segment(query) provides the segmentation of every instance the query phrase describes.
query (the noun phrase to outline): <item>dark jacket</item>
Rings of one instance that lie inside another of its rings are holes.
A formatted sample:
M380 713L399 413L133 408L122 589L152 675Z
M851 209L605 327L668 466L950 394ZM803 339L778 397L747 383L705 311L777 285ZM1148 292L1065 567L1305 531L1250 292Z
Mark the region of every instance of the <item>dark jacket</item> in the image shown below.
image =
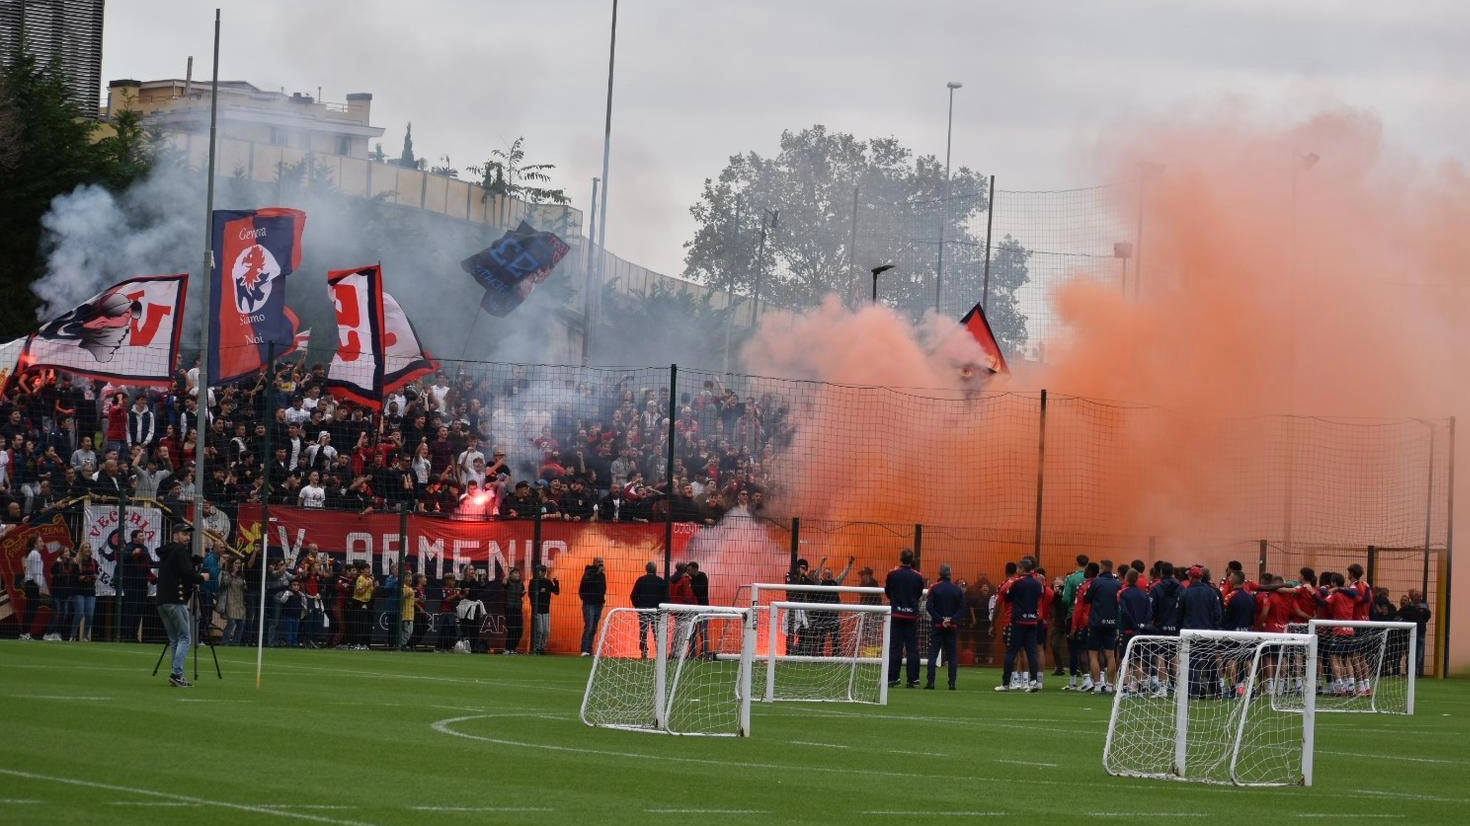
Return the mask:
M645 574L636 581L631 596L631 603L634 608L657 608L659 604L667 600L667 585L661 576L654 574Z
M1126 587L1118 594L1119 614L1119 630L1125 634L1153 633L1152 601L1149 592L1138 585Z
M551 596L560 594L559 581L555 579L543 576L537 576L532 579L530 589L533 613L542 614L548 614L550 609Z
M696 573L689 575L690 584L692 588L697 604L702 605L710 605L709 588L709 580L707 575L702 570Z
M203 578L194 568L191 549L188 544L171 542L161 547L157 583L157 604L187 604L197 585L203 582Z
M1084 596L1084 601L1090 604L1089 626L1095 628L1105 628L1116 627L1118 620L1118 595L1121 589L1121 583L1111 572L1098 574Z
M584 605L599 606L605 605L607 585L605 571L595 565L589 565L584 568L584 574L579 585L579 596Z
M917 620L920 602L923 594L923 576L909 566L899 566L889 571L885 583L885 593L890 602L893 619L911 621Z
M1178 612L1179 618L1178 627L1182 629L1219 629L1222 617L1222 607L1221 600L1217 592L1207 584L1201 581L1194 581L1180 595Z
M1172 633L1178 630L1179 614L1178 605L1183 586L1176 578L1161 579L1150 591L1153 604L1154 624L1162 633Z
M932 586L929 592L927 603L927 611L934 627L946 621L957 624L965 609L965 601L964 592L947 577L943 577Z

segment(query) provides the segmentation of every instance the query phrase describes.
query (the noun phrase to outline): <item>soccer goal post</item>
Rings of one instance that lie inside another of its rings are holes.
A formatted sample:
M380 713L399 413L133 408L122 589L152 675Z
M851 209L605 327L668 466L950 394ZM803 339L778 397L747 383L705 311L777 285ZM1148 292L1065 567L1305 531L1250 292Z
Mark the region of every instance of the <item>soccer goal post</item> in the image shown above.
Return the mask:
M657 609L618 608L609 612L602 623L580 714L582 721L590 726L691 735L749 736L750 726L750 651L740 645L749 611L743 608L663 604ZM719 640L736 640L735 650L721 650Z
M887 704L886 664L890 647L888 619L892 609L884 603L884 589L876 587L765 583L748 585L751 619L746 625L744 646L755 652L750 684L764 688L759 697L768 702L784 700L875 703ZM772 594L785 594L787 599L769 603ZM856 598L861 602L842 602L843 597ZM744 585L739 593L748 593Z
M889 643L891 607L877 605L776 601L769 605L768 645L765 654L765 688L763 698L766 702L780 700L844 702L886 704L888 687L885 673ZM776 644L787 630L800 629L794 645L781 646Z
M1103 756L1104 768L1113 775L1249 786L1312 785L1315 686L1318 638L1314 635L1187 630L1176 636L1139 636L1130 640L1119 669L1119 690L1115 693ZM1270 700L1282 686L1299 686L1306 714L1287 713Z
M1392 621L1347 621L1314 619L1309 622L1288 626L1290 632L1312 634L1318 641L1319 660L1318 691L1315 706L1317 712L1350 712L1413 715L1415 703L1417 640L1415 623ZM1303 711L1299 695L1287 694L1275 698L1283 710Z

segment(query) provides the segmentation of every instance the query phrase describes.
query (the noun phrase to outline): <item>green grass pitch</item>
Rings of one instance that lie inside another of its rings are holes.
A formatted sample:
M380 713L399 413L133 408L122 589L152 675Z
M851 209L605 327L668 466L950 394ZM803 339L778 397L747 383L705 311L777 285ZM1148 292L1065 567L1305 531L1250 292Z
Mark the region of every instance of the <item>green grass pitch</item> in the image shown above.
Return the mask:
M888 823L936 814L944 823L1021 816L1034 823L1167 822L1167 818L1228 818L1231 823L1470 823L1470 682L1421 680L1415 717L1326 713L1318 716L1315 784L1312 788L1244 789L1109 777L1100 766L1108 709L1103 699L1058 692L1055 684L1039 695L993 693L997 670L962 669L959 692L896 689L887 707L817 704L755 705L750 739L679 737L584 727L577 717L589 659L280 650L267 652L263 686L257 690L253 649L218 649L225 679L216 679L207 649L200 655L197 687L175 690L150 673L159 652L154 647L0 641L0 717L7 746L0 760L0 824L370 824L384 826L460 823L555 824Z

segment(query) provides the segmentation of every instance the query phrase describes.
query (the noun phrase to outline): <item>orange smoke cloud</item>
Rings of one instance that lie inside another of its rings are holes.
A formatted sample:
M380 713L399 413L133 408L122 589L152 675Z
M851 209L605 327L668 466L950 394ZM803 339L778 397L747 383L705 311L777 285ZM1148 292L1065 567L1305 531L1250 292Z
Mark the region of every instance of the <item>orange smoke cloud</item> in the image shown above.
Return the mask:
M1016 375L975 400L954 371L955 348L971 344L952 320L929 318L918 331L882 307L847 312L835 300L802 317L769 316L742 355L750 373L808 378L825 384L779 386L798 426L793 444L771 470L785 492L781 507L805 519L975 527L945 551L962 555L965 541L1013 558L1029 550L1033 531L1039 389L1050 391L1044 543L1049 553L1074 547L1145 557L1146 537L1160 537L1160 557L1219 565L1228 557L1251 559L1253 539L1341 546L1347 554L1375 545L1422 546L1428 493L1413 477L1429 459L1410 417L1442 420L1465 409L1470 396L1459 370L1469 343L1470 177L1460 166L1424 167L1385 148L1377 120L1358 111L1330 111L1284 129L1265 129L1234 114L1148 128L1108 151L1101 179L1135 180L1141 163L1157 166L1147 179L1142 242L1142 300L1123 299L1109 274L1080 271L1050 294L1067 331L1047 346L1049 365L1019 365ZM1379 433L1337 421L1360 416L1398 419ZM1130 217L1138 207L1136 191L1122 186L1117 209ZM1430 513L1432 541L1444 542L1445 507ZM1458 639L1470 642L1470 610L1457 612L1467 622ZM1284 527L1282 502L1293 499L1291 525ZM1442 474L1431 496L1445 498Z

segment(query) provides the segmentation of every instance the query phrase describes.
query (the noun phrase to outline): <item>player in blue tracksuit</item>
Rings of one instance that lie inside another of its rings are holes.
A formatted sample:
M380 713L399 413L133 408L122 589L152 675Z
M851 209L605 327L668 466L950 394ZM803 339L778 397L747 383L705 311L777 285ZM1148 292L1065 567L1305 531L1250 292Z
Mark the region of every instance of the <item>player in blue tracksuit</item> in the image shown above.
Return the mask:
M1036 561L1027 555L1020 562L1020 574L1002 585L999 596L1011 603L1011 632L1005 655L1002 683L994 689L1002 692L1011 690L1011 680L1017 654L1024 648L1029 668L1029 681L1027 691L1039 691L1041 687L1037 630L1040 623L1040 611L1043 601L1051 598L1052 588L1034 573Z
M1113 564L1111 560L1100 560L1100 572L1082 598L1091 606L1089 621L1089 643L1090 673L1096 694L1110 693L1114 684L1116 662L1118 615L1118 595L1121 589L1121 584L1113 573Z
M885 593L891 605L890 625L891 631L888 683L890 687L897 686L902 662L907 659L907 685L911 688L919 687L919 653L917 630L920 603L922 599L924 584L922 575L913 568L914 555L912 550L905 548L900 553L900 565L889 572L885 582Z
M1152 623L1153 608L1151 595L1141 585L1141 572L1131 568L1125 575L1125 586L1118 596L1119 648L1119 662L1122 663L1122 655L1126 654L1128 641L1137 635L1155 633ZM1137 691L1140 680L1148 675L1151 662L1135 659L1129 673L1119 675L1120 687L1125 681L1129 692Z
M1195 565L1188 569L1189 585L1180 596L1178 612L1180 629L1196 629L1215 630L1219 629L1223 613L1220 595L1208 582L1202 567ZM1190 658L1189 697L1195 698L1219 696L1218 665L1212 658Z
M931 637L929 647L926 689L935 689L936 661L942 652L948 671L948 686L950 690L956 690L957 672L957 633L960 616L966 609L964 592L951 581L952 570L950 565L942 564L938 570L939 581L930 588L926 604L926 608L931 621Z

